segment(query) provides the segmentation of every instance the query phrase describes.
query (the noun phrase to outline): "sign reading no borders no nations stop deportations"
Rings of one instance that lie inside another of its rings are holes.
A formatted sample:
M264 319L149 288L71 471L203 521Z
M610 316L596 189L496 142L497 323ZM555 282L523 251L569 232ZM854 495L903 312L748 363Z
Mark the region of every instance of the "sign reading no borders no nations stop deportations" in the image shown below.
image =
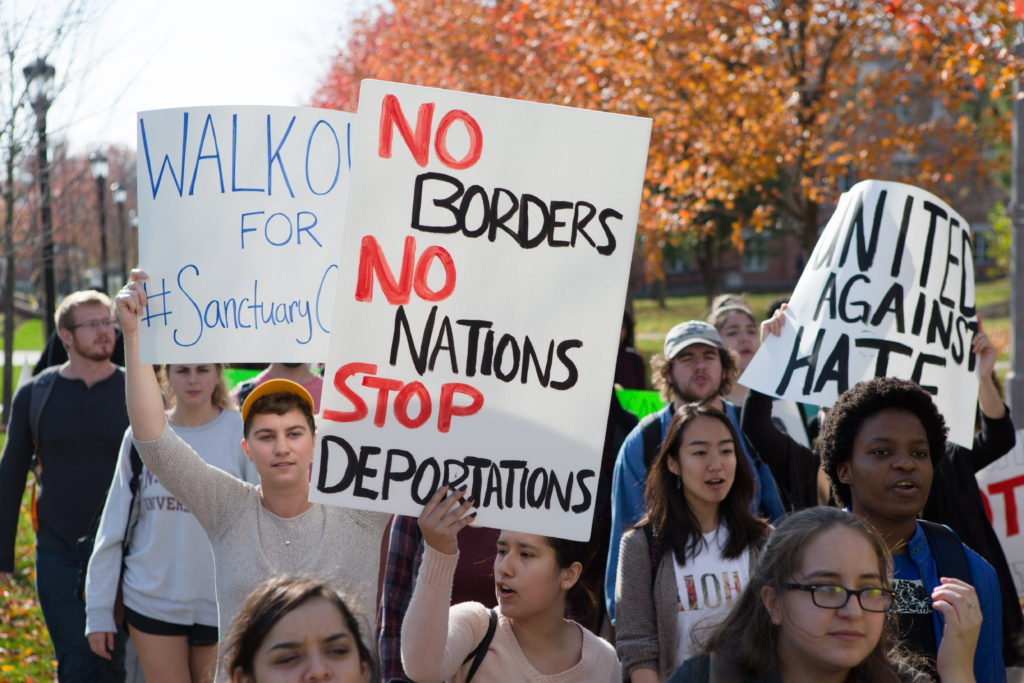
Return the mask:
M288 361L321 363L326 358L341 237L350 177L353 114L321 109L289 107L221 106L146 111L138 114L139 264L150 275L146 285L149 301L140 323L141 358L144 363L246 362Z
M478 524L581 540L588 539L651 125L646 119L382 82L363 81L353 146L353 175L342 246L310 499L317 502L415 515L439 485L466 486L478 507Z

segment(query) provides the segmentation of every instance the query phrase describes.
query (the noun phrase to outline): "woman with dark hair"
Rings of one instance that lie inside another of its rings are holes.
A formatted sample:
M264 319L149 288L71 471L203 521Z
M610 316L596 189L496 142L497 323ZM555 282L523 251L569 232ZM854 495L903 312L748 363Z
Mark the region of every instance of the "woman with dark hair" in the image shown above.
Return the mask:
M855 514L828 507L815 507L793 513L774 530L743 593L725 621L706 636L705 652L688 660L668 679L669 683L721 681L848 683L926 682L932 679L908 665L906 655L898 649L892 608L891 558L882 537ZM963 653L956 651L957 642L951 639L950 648L939 656L938 669L943 681L974 681L970 669L962 669ZM950 628L978 628L967 624L950 614ZM942 608L954 609L948 602Z
M723 620L747 581L769 527L749 512L754 493L754 478L747 458L737 457L739 438L725 413L697 404L687 404L674 413L663 446L652 464L646 486L646 513L642 520L622 538L616 586L616 648L630 681L660 681L684 659L697 651L693 639L694 629Z
M457 533L474 519L472 499L461 497L461 490L447 496L448 487L441 487L424 507L418 522L427 545L402 630L402 662L408 677L421 683L441 682L465 683L476 675L479 681L585 683L621 681L619 664L611 645L565 616L568 608L578 613L584 601L592 601L578 581L588 556L588 544L532 534L503 530L498 538L494 574L498 607L495 612L475 602L450 605L453 572L458 559Z
M368 683L374 670L373 656L361 638L358 622L346 603L327 583L310 578L281 576L269 580L257 587L246 599L225 640L225 667L234 683L265 683L275 680L333 680L342 683Z

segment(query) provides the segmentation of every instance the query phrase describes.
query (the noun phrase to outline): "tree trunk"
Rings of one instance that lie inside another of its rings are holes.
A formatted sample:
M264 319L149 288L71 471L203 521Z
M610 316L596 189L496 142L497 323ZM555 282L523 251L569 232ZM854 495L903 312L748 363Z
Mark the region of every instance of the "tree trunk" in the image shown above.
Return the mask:
M5 268L3 300L4 321L3 325L4 351L3 382L3 410L2 419L4 427L8 422L11 408L13 391L13 354L15 323L14 300L15 272L16 263L13 240L14 188L14 165L16 153L12 131L12 139L7 149L6 168L6 180L3 191L4 202L6 210L3 231L3 245L5 257Z

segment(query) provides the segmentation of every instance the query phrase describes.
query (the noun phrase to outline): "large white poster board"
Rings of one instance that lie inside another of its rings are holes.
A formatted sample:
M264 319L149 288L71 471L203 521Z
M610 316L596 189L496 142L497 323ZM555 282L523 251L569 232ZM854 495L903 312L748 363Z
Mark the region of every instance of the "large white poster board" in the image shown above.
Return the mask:
M977 473L976 477L986 505L988 516L1001 543L1014 579L1018 596L1024 597L1024 537L1021 527L1024 522L1024 441L1024 430L1019 430L1015 447L1011 452Z
M970 225L942 200L921 189L895 182L863 181L841 196L836 210L821 235L790 300L782 336L768 338L748 366L739 382L764 394L829 407L843 391L859 381L877 376L894 376L913 380L929 391L950 427L950 439L969 448L973 440L974 409L978 383L970 344L977 325Z
M355 115L336 111L294 107L219 106L146 111L138 115L139 261L148 276L149 303L140 325L141 356L144 363L243 362L322 362L326 358L342 228L351 174L350 139Z
M651 125L650 120L384 82L364 81L361 87L351 190L339 274L310 499L317 502L416 515L439 485L467 486L478 506L478 524L582 540L588 539Z

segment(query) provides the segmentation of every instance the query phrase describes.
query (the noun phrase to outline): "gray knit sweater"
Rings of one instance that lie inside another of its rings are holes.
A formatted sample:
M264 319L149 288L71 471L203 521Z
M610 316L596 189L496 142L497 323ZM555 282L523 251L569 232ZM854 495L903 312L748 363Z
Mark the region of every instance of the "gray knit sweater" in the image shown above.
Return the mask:
M219 628L222 636L227 632L248 593L264 580L282 573L312 575L328 581L345 594L360 624L365 643L375 624L375 605L382 533L391 515L316 504L307 511L293 518L279 518L261 505L258 489L204 462L191 447L166 426L160 436L154 441L134 441L144 463L170 492L189 509L202 526L210 540L214 555ZM218 669L218 680L225 680L224 671Z

